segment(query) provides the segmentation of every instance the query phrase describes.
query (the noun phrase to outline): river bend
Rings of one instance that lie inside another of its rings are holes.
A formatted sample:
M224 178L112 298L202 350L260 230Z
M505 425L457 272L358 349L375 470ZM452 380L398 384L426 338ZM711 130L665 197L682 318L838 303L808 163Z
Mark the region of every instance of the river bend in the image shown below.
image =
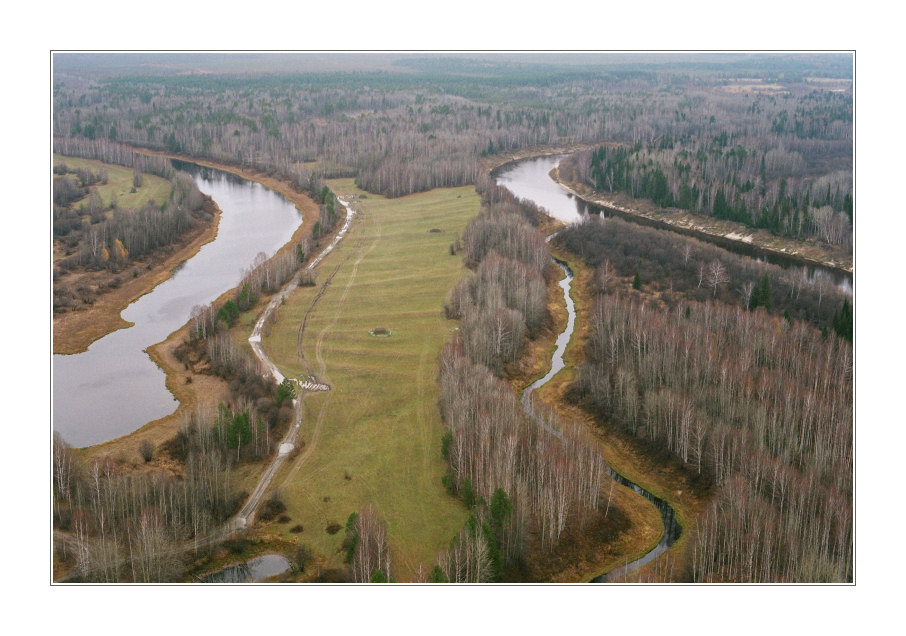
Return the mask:
M574 222L580 219L580 214L567 190L552 180L548 174L560 159L547 157L516 163L497 175L497 183L507 188L520 198L532 201L546 210L551 216L567 222ZM604 582L617 580L648 563L667 550L680 537L681 529L675 518L675 512L668 503L645 490L608 467L611 478L622 485L627 486L653 503L659 509L665 530L657 545L640 558L616 568L596 578L591 582ZM563 291L568 320L563 332L558 336L549 372L524 390L520 400L528 415L533 416L531 394L550 380L564 367L563 355L574 331L576 312L570 292L574 274L565 262L554 259L565 275L559 284Z
M123 319L136 323L131 327L115 331L93 343L86 352L73 355L54 355L52 363L52 393L53 427L71 446L82 447L97 444L131 433L149 422L172 413L178 404L165 385L165 375L145 352L148 347L162 341L188 321L193 306L207 304L239 283L242 273L261 251L270 256L289 241L301 222L303 216L287 199L257 183L221 171L173 161L176 168L191 173L202 192L212 197L222 211L216 239L202 247L195 256L181 264L170 278L128 306L122 313Z

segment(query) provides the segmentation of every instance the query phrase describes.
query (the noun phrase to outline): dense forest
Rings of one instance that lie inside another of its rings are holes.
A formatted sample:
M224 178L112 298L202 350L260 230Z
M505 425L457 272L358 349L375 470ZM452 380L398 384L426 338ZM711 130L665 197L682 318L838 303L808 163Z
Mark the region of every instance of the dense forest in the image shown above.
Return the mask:
M591 268L586 345L568 396L602 426L594 432L539 405L523 404L510 387L528 346L551 326L548 296L556 273L541 225L545 211L494 185L487 170L505 161L541 150L572 153L558 167L561 180L770 231L775 235L852 248L855 213L853 174L853 70L851 54L672 56L659 62L474 59L439 56L389 56L383 69L327 72L282 59L279 73L245 60L209 70L149 65L127 68L60 56L52 87L53 152L131 168L136 189L148 173L167 179L172 189L167 202L126 211L100 201L91 188L106 181L106 172L57 166L53 181L54 281L73 271L130 272L212 214L192 179L149 150L262 171L311 196L321 208L310 239L249 264L237 289L225 300L192 310L188 339L175 353L187 369L224 378L231 390L216 413L194 412L168 445L141 449L146 461L163 452L179 466L171 471L127 471L108 460L85 462L57 436L53 442L53 518L56 553L78 581L179 581L188 555L206 550L205 538L242 505L234 467L269 456L290 418L288 387L263 380L256 360L227 333L239 316L291 278L339 221L339 206L324 179L350 176L361 189L395 198L437 187L475 185L483 208L451 247L469 269L439 310L461 323L438 357L439 408L446 432L438 445L448 468L443 485L471 511L468 522L434 562L429 581L495 582L556 551L591 524L619 526L621 512L601 503L611 481L594 435L612 429L670 456L715 493L691 529L680 577L695 582L853 581L853 308L850 297L825 278L794 274L703 242L612 218L591 217L558 233L552 244ZM349 517L343 547L351 581L394 581L388 526L368 504ZM57 285L53 311L64 312L92 302L92 294Z
M736 254L697 239L642 226L613 217L590 216L558 233L552 242L579 257L596 272L597 292L611 292L618 288L622 279L631 278L635 287L656 293L660 301L673 308L690 299L704 301L711 299L753 310L759 307L775 315L807 321L820 329L831 330L852 341L852 314L849 294L820 272L810 277L804 268L788 269Z
M468 525L436 566L435 574L455 583L496 580L506 568L515 568L533 552L555 550L564 537L603 515L600 497L609 479L606 464L589 432L576 422L564 421L547 408L525 409L506 381L509 366L519 360L528 339L536 337L548 322L546 281L554 270L545 238L535 226L543 217L535 205L518 201L504 189L482 180L484 210L468 224L464 237L464 262L474 270L451 292L447 315L461 319L461 329L442 352L439 375L441 414L447 429L442 449L450 470L445 482L450 491L461 496L473 513Z
M852 220L852 65L847 55L777 55L704 62L677 58L670 64L588 64L552 63L520 64L498 60L477 62L461 59L402 57L384 71L337 73L226 73L205 75L61 74L53 95L55 136L119 141L305 178L306 163L316 161L320 175L355 176L360 187L394 197L431 188L475 183L481 157L537 146L619 143L626 149L597 151L594 162L577 161L577 174L603 189L626 188L636 195L652 195L665 204L691 206L702 212L750 219L778 231L809 232L818 221L812 211L828 207Z
M650 140L580 152L564 160L560 174L567 179L587 184L601 192L624 192L633 197L646 198L663 207L673 207L770 230L774 234L800 238L815 238L833 245L850 244L853 217L852 136L852 100L844 93L816 89L757 94L753 99L742 101L729 97L719 100L717 113L708 116L695 96L678 105L671 127Z
M744 260L694 239L673 237L615 219L591 219L559 233L554 242L578 255L596 272L591 281L590 333L578 375L569 395L604 423L665 448L693 473L717 485L718 491L693 530L694 546L685 567L688 580L713 582L850 581L853 575L853 356L851 323L843 325L840 316L849 311L848 298L838 290L789 279L779 267Z

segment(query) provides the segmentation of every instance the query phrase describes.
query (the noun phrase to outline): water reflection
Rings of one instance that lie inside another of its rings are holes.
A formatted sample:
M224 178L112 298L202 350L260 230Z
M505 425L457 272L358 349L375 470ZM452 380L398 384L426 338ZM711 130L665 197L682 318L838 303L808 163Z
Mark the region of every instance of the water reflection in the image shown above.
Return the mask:
M253 559L247 562L232 566L203 578L202 583L245 583L262 581L287 571L291 565L290 561L284 556L275 554L268 554Z
M693 232L670 226L658 221L642 218L610 208L589 203L574 195L551 178L550 173L566 155L557 155L530 159L506 166L495 175L497 184L505 187L518 197L532 201L546 210L550 216L569 223L575 223L591 215L606 218L616 216L634 223L694 236ZM849 295L853 294L852 275L831 269L805 264L793 258L761 249L755 246L719 237L709 237L707 241L731 252L780 266L795 275L799 273L810 282L833 284Z
M161 341L188 321L193 306L207 304L238 283L243 269L249 266L258 253L272 254L289 240L301 221L301 215L291 202L260 185L223 172L179 162L180 167L189 168L202 192L211 196L223 210L216 239L202 247L194 257L180 264L169 279L122 311L122 317L135 325L116 331L93 343L85 353L53 356L53 427L71 445L78 447L96 444L130 433L148 422L172 413L178 405L165 385L165 376L145 352L146 348Z

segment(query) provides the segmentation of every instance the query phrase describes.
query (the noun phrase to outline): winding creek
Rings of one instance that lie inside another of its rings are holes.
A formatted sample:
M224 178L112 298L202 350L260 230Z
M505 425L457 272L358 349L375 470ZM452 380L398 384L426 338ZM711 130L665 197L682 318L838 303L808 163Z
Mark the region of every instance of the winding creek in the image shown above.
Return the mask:
M548 172L560 161L558 157L546 157L518 163L497 174L497 183L506 187L518 197L533 201L547 210L551 216L570 223L580 219L580 215L572 198L567 191L549 177ZM618 567L596 578L591 582L604 582L616 580L648 563L667 550L680 537L681 529L675 518L675 512L669 504L608 467L609 474L617 483L630 488L650 501L658 508L664 525L665 531L657 545L640 558ZM559 285L563 291L568 317L566 326L557 338L555 350L548 373L525 389L521 397L521 402L527 413L532 414L531 394L551 380L564 366L563 356L575 328L576 311L570 292L574 274L565 262L553 259L565 274Z
M193 175L202 192L211 196L222 211L216 239L202 247L195 256L181 264L170 278L128 306L121 316L135 325L113 332L95 342L83 353L72 355L54 355L52 363L53 428L72 446L81 447L97 444L131 433L150 421L171 414L177 407L176 401L165 385L165 375L144 351L186 323L194 306L208 304L240 281L242 273L261 251L270 256L289 241L302 220L300 212L285 198L261 185L221 171L174 161L174 166Z
M504 186L520 198L532 201L546 210L549 215L566 223L575 223L590 214L606 216L618 215L630 221L660 227L658 223L636 218L611 209L587 203L553 180L549 174L565 154L524 160L503 166L492 173L498 185ZM592 582L616 581L653 560L666 551L680 536L682 530L675 517L675 512L669 504L609 468L610 476L619 483L630 488L653 503L659 509L665 530L658 544L641 558L627 563L596 578ZM707 240L732 252L798 272L810 282L822 278L852 296L852 276L838 270L811 265L748 245L718 238ZM575 308L570 293L573 274L565 263L555 260L565 274L559 285L563 290L568 319L565 329L558 337L550 371L542 378L526 388L521 398L523 408L532 415L531 394L546 383L564 367L563 354L572 336L575 324ZM676 229L663 227L668 232Z

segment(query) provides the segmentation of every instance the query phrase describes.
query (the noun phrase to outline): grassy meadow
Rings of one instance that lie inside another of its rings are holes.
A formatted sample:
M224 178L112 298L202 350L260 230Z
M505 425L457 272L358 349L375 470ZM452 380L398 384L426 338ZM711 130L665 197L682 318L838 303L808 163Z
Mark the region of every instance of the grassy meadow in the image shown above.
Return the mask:
M332 566L341 566L343 530L331 535L325 529L332 523L344 525L348 516L371 500L389 526L395 580L407 581L429 572L437 553L447 547L469 515L462 502L447 495L440 481L445 471L440 442L443 429L437 406L437 355L458 324L445 319L442 308L447 292L465 272L460 254L450 255L450 246L481 206L472 187L436 190L391 200L357 190L350 178L329 181L331 188L339 195L356 195L353 206L359 211L347 236L320 265L316 286L298 289L279 310L278 318L263 343L269 355L287 375L315 375L332 386L331 392L306 395L302 435L305 445L275 480L292 522L273 525L268 530L309 545ZM298 354L299 328L308 313L301 341L302 357ZM370 335L375 328L389 329L390 336ZM305 528L301 533L289 533L299 523Z
M65 164L71 171L79 168L88 169L96 173L101 169L106 169L108 177L108 184L97 183L89 189L97 191L105 206L109 206L114 196L119 207L125 209L139 208L150 200L159 205L165 202L170 195L171 185L168 180L149 174L142 174L142 186L132 193L133 185L133 172L131 168L109 164L94 160L53 154L53 165ZM74 204L77 208L83 205L81 201Z

